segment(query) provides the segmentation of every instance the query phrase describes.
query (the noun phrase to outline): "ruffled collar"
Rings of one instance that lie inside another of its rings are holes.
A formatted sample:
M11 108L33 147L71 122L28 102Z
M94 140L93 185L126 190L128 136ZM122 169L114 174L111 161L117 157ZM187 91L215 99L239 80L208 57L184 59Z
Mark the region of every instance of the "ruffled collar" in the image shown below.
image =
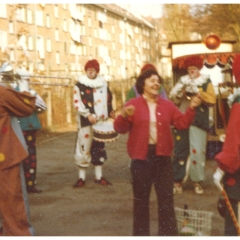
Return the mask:
M232 107L232 104L236 97L240 96L240 88L234 88L233 90L234 92L228 96L228 103L229 107Z
M192 79L188 76L190 75L186 75L182 77L183 83L188 84L192 82L193 82L197 85L195 86L201 86L205 83L206 83L209 78L209 77L210 76L206 75L201 74L200 76L194 79Z
M90 79L86 76L88 75L81 75L83 76L79 76L78 80L80 83L85 85L86 86L93 88L98 88L103 86L104 82L104 81L103 77L98 75L95 79Z

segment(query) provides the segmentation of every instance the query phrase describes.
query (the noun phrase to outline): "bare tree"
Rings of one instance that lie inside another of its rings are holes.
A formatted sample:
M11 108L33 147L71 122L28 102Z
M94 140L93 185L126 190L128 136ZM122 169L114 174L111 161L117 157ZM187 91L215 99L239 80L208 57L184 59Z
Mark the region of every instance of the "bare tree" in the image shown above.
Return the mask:
M163 9L162 26L167 37L168 42L169 41L183 41L190 40L191 27L192 23L191 7L187 4L164 4Z
M194 18L195 27L201 35L206 35L211 32L218 34L222 39L226 38L227 39L240 40L240 4L204 4L200 5L198 4L193 6L192 11Z

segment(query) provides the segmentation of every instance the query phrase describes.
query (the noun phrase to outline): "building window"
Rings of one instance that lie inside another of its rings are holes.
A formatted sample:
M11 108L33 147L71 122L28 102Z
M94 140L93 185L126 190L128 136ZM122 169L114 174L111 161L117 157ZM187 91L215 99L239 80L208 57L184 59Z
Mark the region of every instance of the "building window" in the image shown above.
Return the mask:
M17 7L16 16L17 14L16 18L18 21L25 22L25 8L21 7L19 7L18 9Z
M73 40L72 42L71 40L70 45L70 52L71 54L75 54L76 52L76 46Z
M56 4L54 7L54 15L57 19L58 17L58 6Z
M67 20L65 18L63 21L63 29L66 33L67 31Z
M39 53L39 57L42 59L46 58L45 57L44 41L44 38L41 36L38 36L37 39L37 50Z
M7 13L6 4L0 4L0 17L5 18L7 18Z
M34 49L33 40L33 36L29 35L27 38L27 42L28 50L33 50Z
M48 13L46 16L46 27L49 28L51 27L50 20L50 15Z
M9 28L9 33L14 33L13 23L14 22L10 21L8 26Z
M26 36L25 35L21 35L19 38L18 42L18 46L21 46L22 48L23 49L27 49L26 42Z
M92 46L92 39L93 38L89 37L89 46Z
M33 72L34 70L34 63L33 62L29 62L28 67L30 72Z
M101 28L102 30L103 26L103 22L99 21L99 28Z
M14 52L14 50L10 50L10 61L13 62L15 61Z
M43 12L41 10L37 10L36 12L36 16L35 21L38 26L43 26Z
M67 10L67 4L62 4L63 9L66 10Z
M46 48L47 52L51 52L52 51L51 42L51 41L48 37L46 40Z
M90 16L88 19L88 26L91 27L92 25L92 21Z
M5 48L6 47L8 43L7 38L7 32L3 31L0 30L0 46L1 48Z
M32 10L31 9L27 9L27 23L32 24L33 24L33 17Z
M55 40L58 41L59 41L59 32L57 28L55 31Z

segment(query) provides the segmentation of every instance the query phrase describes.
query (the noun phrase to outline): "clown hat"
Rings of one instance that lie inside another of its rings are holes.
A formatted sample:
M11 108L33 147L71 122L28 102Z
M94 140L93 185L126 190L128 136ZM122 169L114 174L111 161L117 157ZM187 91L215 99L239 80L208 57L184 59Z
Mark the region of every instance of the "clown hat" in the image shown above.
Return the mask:
M185 58L184 63L184 68L186 69L190 66L194 66L198 68L200 70L203 66L203 59L199 56L195 55L191 55L193 56L189 56Z
M91 59L93 60L89 60L85 65L85 69L84 67L85 71L87 71L87 68L94 68L98 74L100 70L99 62L95 59Z

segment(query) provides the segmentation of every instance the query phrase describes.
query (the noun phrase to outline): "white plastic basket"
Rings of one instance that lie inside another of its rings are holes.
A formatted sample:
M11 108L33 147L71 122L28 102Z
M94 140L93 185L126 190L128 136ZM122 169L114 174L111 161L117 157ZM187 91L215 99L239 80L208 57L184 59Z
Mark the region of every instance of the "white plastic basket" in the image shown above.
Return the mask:
M211 234L211 230L213 212L204 211L201 211L185 209L177 208L176 206L175 211L179 235L184 236L210 236Z

